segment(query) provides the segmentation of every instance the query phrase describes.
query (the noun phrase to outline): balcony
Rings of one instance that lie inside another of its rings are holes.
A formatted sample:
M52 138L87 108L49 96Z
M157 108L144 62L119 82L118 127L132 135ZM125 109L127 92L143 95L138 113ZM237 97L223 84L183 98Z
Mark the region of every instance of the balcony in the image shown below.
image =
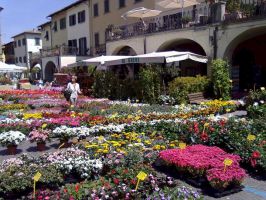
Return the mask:
M185 18L182 20L180 16L176 15L168 15L170 16L165 16L160 20L154 19L146 20L142 22L141 21L133 24L125 25L117 27L111 26L109 26L106 30L106 41L114 41L144 35L168 31L181 29L198 26L204 26L210 23L210 18L209 16L199 15L193 20L186 21L184 20Z
M228 14L225 10L225 4L219 2L214 4L210 5L208 14L197 13L196 9L195 11L191 10L191 13L194 13L192 19L187 18L186 16L182 18L180 13L169 15L163 16L126 25L118 26L109 25L106 29L106 40L107 42L120 40L124 39L128 39L134 37L163 32L174 30L180 30L186 28L195 28L212 24L221 23L225 24L237 22L244 22L252 20L261 19L266 17L266 4L265 0L258 0L248 3L241 3L239 11L235 12L235 11ZM218 13L227 13L223 15Z
M96 46L98 47L92 47L91 49L94 56L96 56L105 55L106 53L106 44L102 44L100 45Z
M76 47L68 46L59 46L61 47L47 48L43 48L40 53L40 56L42 57L46 57L63 56L88 56L90 54L89 49L80 49Z

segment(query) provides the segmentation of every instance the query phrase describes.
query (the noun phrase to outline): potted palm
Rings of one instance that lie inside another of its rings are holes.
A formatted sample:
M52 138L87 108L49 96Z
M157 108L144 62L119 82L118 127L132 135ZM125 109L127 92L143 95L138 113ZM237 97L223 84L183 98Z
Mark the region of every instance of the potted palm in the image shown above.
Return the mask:
M51 132L50 130L46 130L41 129L37 130L34 130L30 132L29 137L30 141L32 142L36 142L37 144L37 150L40 151L44 151L46 147L46 142L49 138L49 136Z
M181 20L183 27L188 27L189 22L192 20L190 16L184 16L184 18L183 16Z
M7 147L7 151L9 155L15 155L17 151L17 145L21 143L22 141L26 139L26 136L22 133L18 131L7 131L9 132L4 132L0 134L0 144Z

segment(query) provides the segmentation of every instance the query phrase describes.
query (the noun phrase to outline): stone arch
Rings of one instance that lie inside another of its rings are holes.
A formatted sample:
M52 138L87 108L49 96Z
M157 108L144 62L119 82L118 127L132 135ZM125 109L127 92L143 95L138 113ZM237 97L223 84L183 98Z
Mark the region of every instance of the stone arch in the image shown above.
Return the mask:
M231 74L233 81L234 91L238 92L239 91L243 91L246 89L252 89L256 87L266 86L266 81L264 77L266 76L266 62L265 58L266 38L266 26L261 27L253 28L245 31L239 34L231 40L224 53L224 58L228 60L231 64Z
M111 66L110 69L116 74L117 74L120 79L123 79L131 77L132 78L136 72L137 67L138 69L137 65L128 64L130 65L125 65ZM119 55L132 56L137 55L136 51L131 47L129 46L123 46L116 49L113 55Z
M173 39L175 40L170 40L165 42L159 47L157 51L187 51L201 55L206 56L206 53L203 47L199 44L193 40L189 39ZM181 71L181 76L188 76L203 75L207 75L207 64L201 63L196 62L191 60L184 60L186 61L181 61L179 64Z
M47 63L45 67L45 73L44 71L45 76L45 80L50 82L53 81L54 77L54 73L58 72L57 71L56 64L55 66L54 62L51 61L47 62Z
M121 47L117 47L113 53L112 55L127 55L132 56L137 55L136 51L130 46L119 46Z

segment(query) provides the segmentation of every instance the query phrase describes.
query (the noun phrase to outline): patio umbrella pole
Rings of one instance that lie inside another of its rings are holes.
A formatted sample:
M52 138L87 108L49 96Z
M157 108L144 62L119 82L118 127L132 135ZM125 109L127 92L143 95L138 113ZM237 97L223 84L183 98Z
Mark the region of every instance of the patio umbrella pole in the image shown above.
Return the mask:
M183 15L184 5L184 0L180 0L183 2L181 2L182 6L181 11L182 12L181 15L183 19ZM177 0L177 1L178 1L179 0Z
M146 48L146 36L144 34L144 53L145 55L147 51Z

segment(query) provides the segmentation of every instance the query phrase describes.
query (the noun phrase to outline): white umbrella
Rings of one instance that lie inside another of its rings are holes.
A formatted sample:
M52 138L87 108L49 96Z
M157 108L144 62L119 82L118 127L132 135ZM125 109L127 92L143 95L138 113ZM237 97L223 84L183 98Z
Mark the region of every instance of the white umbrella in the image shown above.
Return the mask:
M123 14L121 17L125 19L130 18L141 18L141 19L145 18L158 16L162 11L149 9L142 7L138 8L136 8L129 11Z
M98 56L100 57L96 57L85 60L79 61L78 62L67 65L67 67L72 67L83 66L87 66L91 65L96 66L103 65L107 65L108 62L112 62L112 65L116 65L123 64L122 61L122 60L131 57L129 56Z
M163 8L168 9L180 9L181 7L182 11L182 17L183 15L183 8L188 7L199 4L204 1L202 0L159 0L157 3L157 5Z

